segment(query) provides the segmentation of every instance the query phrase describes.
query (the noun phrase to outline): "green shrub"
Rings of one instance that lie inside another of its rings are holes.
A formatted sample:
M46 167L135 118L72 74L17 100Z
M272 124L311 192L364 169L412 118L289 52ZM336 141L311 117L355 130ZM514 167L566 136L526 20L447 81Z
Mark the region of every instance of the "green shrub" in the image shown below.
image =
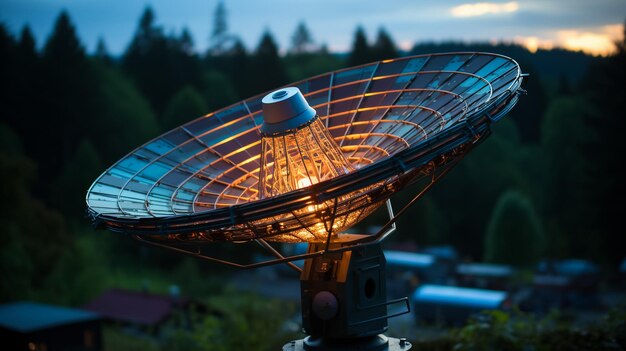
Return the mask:
M162 350L201 350L222 351L251 349L260 351L281 349L284 344L295 338L299 338L303 336L285 329L285 324L293 315L295 311L294 304L238 292L225 292L224 294L208 299L208 306L214 313L202 317L194 323L192 330L187 330L179 328L173 330L165 339L162 346Z
M540 220L532 204L528 198L516 191L507 191L499 199L492 213L487 229L485 244L485 255L486 261L491 262L511 264L517 266L529 266L536 262L541 256L544 250L545 242L541 228Z
M461 351L518 350L522 351L599 350L626 350L626 306L620 306L612 310L596 324L584 329L575 328L563 321L564 317L556 311L541 319L537 319L534 315L515 311L509 313L501 311L485 311L471 319L464 327L451 331L447 337L421 342L413 342L414 348L424 351L455 350Z

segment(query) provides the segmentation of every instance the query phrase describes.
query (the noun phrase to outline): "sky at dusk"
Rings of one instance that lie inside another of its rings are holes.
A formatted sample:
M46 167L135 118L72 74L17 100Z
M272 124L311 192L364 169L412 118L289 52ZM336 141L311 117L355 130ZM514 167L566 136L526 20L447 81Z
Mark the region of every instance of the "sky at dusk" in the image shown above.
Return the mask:
M256 47L263 31L267 29L274 35L282 50L289 47L292 34L299 22L304 21L311 32L316 43L327 45L331 51L340 52L349 50L357 25L363 25L371 41L381 26L389 32L399 47L408 51L415 42L428 41L461 40L466 41L517 42L531 49L558 47L604 55L611 52L614 41L622 37L626 11L626 0L531 0L478 2L470 0L445 0L441 1L407 0L370 1L362 0L226 0L228 26L231 33L238 35L249 49ZM78 29L79 35L88 50L93 51L99 37L103 37L110 52L117 55L124 51L136 29L139 17L146 6L151 5L156 12L157 22L168 32L179 33L184 26L191 31L197 50L204 51L208 46L217 0L0 0L0 20L15 34L26 24L30 26L41 46L51 31L54 21L62 9L66 9Z

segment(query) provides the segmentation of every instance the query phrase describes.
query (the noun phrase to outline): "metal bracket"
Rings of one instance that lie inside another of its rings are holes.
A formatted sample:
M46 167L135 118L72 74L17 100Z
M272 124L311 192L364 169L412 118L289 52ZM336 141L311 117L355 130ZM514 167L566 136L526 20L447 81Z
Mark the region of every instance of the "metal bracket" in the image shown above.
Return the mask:
M291 263L294 261L302 260L325 255L329 253L338 253L353 250L360 247L378 244L395 231L397 220L441 178L449 172L464 156L459 154L459 157L451 162L445 165L443 170L437 175L434 171L430 182L418 193L402 208L395 215L390 200L387 200L386 206L390 219L376 234L364 236L344 243L341 247L330 249L330 240L327 240L324 249L315 252L285 257L264 240L260 239L257 241L260 245L271 253L276 259L247 264L242 264L205 255L201 251L198 247L193 251L160 243L135 234L133 238L143 243L154 246L171 250L175 252L217 263L241 269L253 269L283 263ZM296 266L296 271L301 272L300 268ZM295 265L289 265L293 270Z
M405 303L405 310L382 316L356 322L349 324L351 326L359 325L383 319L387 319L399 316L405 314L410 313L410 304L407 296L402 298L400 298L373 305L370 305L366 307L359 308L360 310L364 310L383 306L387 306L403 302Z

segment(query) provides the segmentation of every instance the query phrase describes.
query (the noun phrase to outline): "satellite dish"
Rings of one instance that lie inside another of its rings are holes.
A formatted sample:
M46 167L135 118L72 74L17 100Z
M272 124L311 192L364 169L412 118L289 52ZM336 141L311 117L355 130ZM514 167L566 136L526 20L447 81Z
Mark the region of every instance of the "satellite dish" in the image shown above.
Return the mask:
M243 241L260 238L287 242L310 241L308 236L298 234L307 231L317 220L298 212L314 204L338 200L338 213L346 213L359 203L357 219L344 221L336 232L342 232L364 218L395 192L427 171L448 161L443 156L470 145L488 133L490 122L498 119L514 105L521 82L520 68L515 61L499 55L479 53L459 53L417 56L379 62L320 75L291 85L300 90L340 149L352 168L347 174L285 193L264 198L259 197L259 173L261 158L261 127L263 123L262 94L209 114L170 131L137 148L104 172L89 189L86 200L91 217L95 223L110 230L142 235L158 235L164 238L206 241Z
M380 242L394 229L395 220L406 208L394 216L388 199L410 183L422 182L423 186L416 199L490 133L490 124L505 115L517 102L523 78L518 64L510 58L495 54L470 52L423 55L382 61L320 75L265 94L258 95L196 119L164 134L139 147L104 172L89 189L86 199L91 220L99 227L132 235L139 240L218 262L247 268L307 258L302 276L303 301L324 301L324 306L303 306L303 311L325 311L324 318L304 319L305 329L313 336L341 340L350 337L373 337L386 329L386 301L380 302L374 316L358 314L336 316L327 307L337 304L328 294L316 295L315 268L333 253L342 257L326 262L350 271L359 266L349 260L350 252ZM272 261L245 265L204 255L187 247L216 242L245 242L256 241L277 257ZM377 233L368 235L350 235L345 232L386 202L391 220ZM354 284L364 289L365 299L374 301L384 294L384 275L380 275L370 284L355 278ZM267 242L310 243L307 254L284 257ZM384 273L384 258L381 250L368 248L366 256L378 260ZM380 347L380 338L358 347ZM324 348L309 339L308 350ZM343 320L335 328L327 327L336 319ZM390 347L399 343L383 341Z

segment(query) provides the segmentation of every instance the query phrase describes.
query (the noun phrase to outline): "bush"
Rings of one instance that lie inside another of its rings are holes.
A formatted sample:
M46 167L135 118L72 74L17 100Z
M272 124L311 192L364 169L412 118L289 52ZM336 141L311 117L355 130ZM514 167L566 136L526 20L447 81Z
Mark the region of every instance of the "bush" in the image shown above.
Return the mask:
M209 299L208 305L214 313L200 318L194 325L192 330L177 328L171 332L163 343L163 350L206 350L219 351L253 349L259 351L280 349L286 343L296 338L302 338L299 334L285 330L285 322L291 318L295 311L295 305L276 300L270 300L253 295L227 291L223 294Z
M455 350L461 351L518 350L522 351L543 350L626 350L626 305L614 309L597 324L583 330L576 329L562 322L559 313L553 313L539 320L532 315L516 311L509 313L498 311L486 311L470 320L466 326L457 330L453 330L448 337L422 342L413 343L414 348L424 351Z
M488 262L504 263L519 266L529 266L536 262L541 256L544 250L545 242L542 232L539 218L530 200L518 192L509 190L500 197L492 213L487 229L485 244L485 257Z

